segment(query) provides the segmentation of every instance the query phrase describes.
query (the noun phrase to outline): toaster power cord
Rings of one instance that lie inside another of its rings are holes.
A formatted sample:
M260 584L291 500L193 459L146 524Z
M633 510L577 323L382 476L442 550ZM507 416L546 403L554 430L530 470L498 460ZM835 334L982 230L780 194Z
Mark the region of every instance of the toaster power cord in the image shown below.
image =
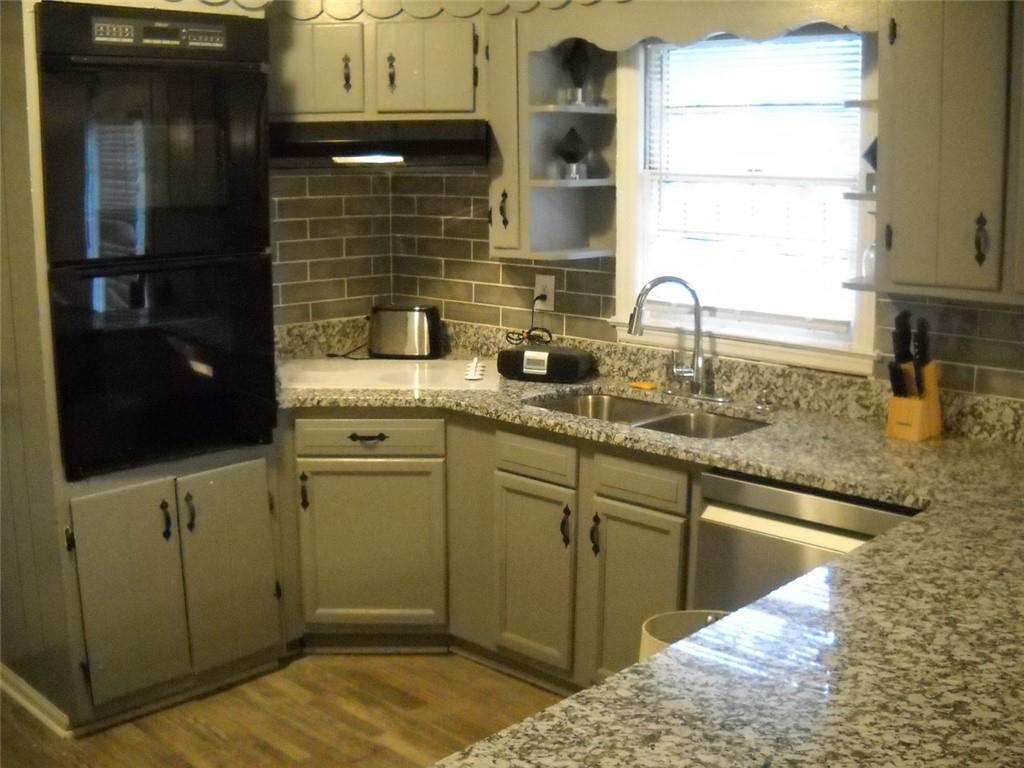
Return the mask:
M553 339L553 334L549 329L534 325L534 317L537 303L548 298L546 293L541 293L534 297L531 307L530 327L525 330L511 330L507 332L505 337L507 342L513 345L521 345L525 343L536 344L550 344Z
M368 345L365 342L343 353L329 352L325 355L329 358L343 358L359 360L369 359L368 356L364 357L353 357L354 353L362 349Z

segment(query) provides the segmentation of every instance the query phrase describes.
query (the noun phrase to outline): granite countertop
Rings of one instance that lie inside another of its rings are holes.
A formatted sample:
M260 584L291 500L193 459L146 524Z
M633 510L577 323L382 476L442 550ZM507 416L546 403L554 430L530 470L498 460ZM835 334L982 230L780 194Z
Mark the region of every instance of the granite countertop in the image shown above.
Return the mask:
M444 766L906 766L1024 766L1024 448L959 438L913 444L886 439L880 424L789 410L769 415L770 426L731 438L708 440L680 437L543 410L523 402L573 391L603 391L663 401L600 378L577 386L503 382L498 392L281 389L280 407L345 406L431 407L465 413L701 464L926 510L828 566L819 568L651 658L439 763Z

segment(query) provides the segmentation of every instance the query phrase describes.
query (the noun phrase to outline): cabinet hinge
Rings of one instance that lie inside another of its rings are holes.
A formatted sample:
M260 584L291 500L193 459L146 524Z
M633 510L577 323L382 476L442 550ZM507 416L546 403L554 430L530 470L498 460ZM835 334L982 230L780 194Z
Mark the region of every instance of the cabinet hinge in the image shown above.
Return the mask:
M70 552L75 550L76 542L74 533L70 526L66 526L64 529L64 540L66 549Z
M276 599L280 600L282 596L283 592L281 585L279 580L275 580L275 584L274 595Z
M274 496L272 492L268 491L268 508L271 515L273 515L275 511L275 501Z
M891 225L887 224L885 228L885 235L884 237L886 250L889 251L892 249L893 239L894 234Z
M473 74L473 86L474 88L478 87L479 79L479 69L474 65Z
M80 661L79 667L87 684L91 687L91 672L89 663L87 659Z
M898 26L895 18L891 17L889 23L888 40L890 45L892 45L896 42L898 34Z

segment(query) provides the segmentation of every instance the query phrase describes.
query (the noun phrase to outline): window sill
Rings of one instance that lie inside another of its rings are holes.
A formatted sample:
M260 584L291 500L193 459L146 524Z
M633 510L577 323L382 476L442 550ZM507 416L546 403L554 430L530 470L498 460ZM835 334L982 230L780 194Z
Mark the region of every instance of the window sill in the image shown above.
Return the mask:
M705 333L704 354L709 357L713 355L765 363L780 364L853 375L868 376L872 374L877 353L838 348L830 348L778 341L757 340L709 331ZM615 318L608 321L616 328L617 338L619 342L678 349L682 340L688 349L692 348L692 332L682 329L647 327L642 337L630 335L626 329L628 319Z

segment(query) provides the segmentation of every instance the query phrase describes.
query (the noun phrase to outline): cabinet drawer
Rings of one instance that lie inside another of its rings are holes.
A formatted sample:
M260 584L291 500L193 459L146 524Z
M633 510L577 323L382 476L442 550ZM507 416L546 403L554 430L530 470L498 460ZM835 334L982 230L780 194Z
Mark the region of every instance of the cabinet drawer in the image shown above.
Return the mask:
M498 431L496 438L497 467L509 472L569 487L575 488L577 483L577 452L574 447L529 437Z
M647 464L641 461L606 455L598 454L594 457L595 493L601 496L635 503L650 508L681 515L686 514L688 478L685 472Z
M442 419L298 419L296 423L296 453L301 456L443 456L445 447L444 436L444 423Z

